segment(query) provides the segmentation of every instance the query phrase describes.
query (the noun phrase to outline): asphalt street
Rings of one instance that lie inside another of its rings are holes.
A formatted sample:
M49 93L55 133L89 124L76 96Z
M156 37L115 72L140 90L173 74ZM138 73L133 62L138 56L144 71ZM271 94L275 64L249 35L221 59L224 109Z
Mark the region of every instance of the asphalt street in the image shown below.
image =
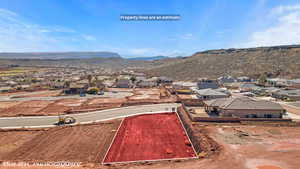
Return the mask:
M133 115L138 114L153 113L166 112L170 112L174 108L178 107L180 105L175 103L171 103L169 104L160 104L144 105L124 107L104 110L91 112L82 113L76 114L71 114L67 116L73 116L76 120L76 124L81 123L90 123L102 121L111 119L115 119ZM27 128L50 127L54 127L56 122L58 121L58 116L34 116L30 117L8 117L0 118L0 128L4 129L7 128L13 129L14 128Z

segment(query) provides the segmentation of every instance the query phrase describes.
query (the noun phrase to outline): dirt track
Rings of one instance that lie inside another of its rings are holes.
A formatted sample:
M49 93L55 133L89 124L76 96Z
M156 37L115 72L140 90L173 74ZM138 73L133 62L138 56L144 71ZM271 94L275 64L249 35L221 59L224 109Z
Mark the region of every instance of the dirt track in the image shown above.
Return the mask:
M110 143L118 126L120 121L119 120L99 124L89 125L84 125L72 127L53 128L46 131L39 131L33 135L27 131L19 131L19 133L15 134L14 133L9 136L5 133L0 132L0 135L6 135L5 142L9 142L14 145L20 138L23 143L20 143L21 145L14 147L10 146L6 147L7 151L2 150L2 154L0 160L7 161L63 161L86 162L84 163L91 162L95 163L102 161L104 154L107 150Z

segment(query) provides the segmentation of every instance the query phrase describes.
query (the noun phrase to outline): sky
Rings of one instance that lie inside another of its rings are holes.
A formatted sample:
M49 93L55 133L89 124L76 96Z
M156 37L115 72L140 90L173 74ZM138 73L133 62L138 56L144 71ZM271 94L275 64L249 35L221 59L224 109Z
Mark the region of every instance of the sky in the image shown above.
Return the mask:
M108 1L98 0L2 0L0 4L0 52L52 52L75 51L105 51L116 52L125 57L138 57L163 55L172 57L179 56L188 56L200 51L213 49L230 48L241 48L278 45L300 44L300 0L196 0L153 0L149 1L133 0L112 0ZM141 15L145 14L154 15L180 15L180 20L174 21L120 21L120 15L134 15Z

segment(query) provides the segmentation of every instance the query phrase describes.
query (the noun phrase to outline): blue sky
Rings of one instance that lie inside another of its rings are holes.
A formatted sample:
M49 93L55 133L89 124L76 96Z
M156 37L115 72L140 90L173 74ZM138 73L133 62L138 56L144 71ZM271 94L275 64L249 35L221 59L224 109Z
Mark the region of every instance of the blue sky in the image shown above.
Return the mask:
M2 0L0 6L0 52L43 52L66 51L108 51L117 52L121 55L127 57L165 55L172 56L182 55L187 56L199 51L211 49L249 47L294 44L300 44L300 0L199 0L152 0L147 2L139 0L113 0L109 1L99 0ZM120 14L179 14L182 19L178 21L119 21Z

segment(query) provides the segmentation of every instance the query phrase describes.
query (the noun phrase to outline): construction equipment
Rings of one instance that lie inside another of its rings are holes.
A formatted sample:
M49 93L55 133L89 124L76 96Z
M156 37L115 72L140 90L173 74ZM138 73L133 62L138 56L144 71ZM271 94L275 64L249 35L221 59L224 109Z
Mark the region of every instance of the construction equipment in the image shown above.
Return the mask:
M59 118L57 123L55 124L58 125L62 125L71 124L76 122L76 119L74 117L68 116L59 115Z

